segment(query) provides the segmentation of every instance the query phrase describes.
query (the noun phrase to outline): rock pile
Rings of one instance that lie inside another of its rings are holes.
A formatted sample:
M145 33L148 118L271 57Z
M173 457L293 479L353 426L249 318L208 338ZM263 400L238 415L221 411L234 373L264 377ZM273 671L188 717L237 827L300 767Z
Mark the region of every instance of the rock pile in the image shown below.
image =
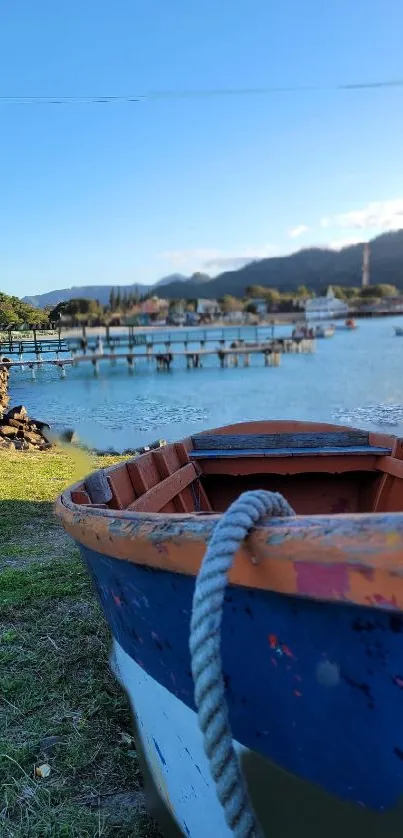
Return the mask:
M49 426L45 423L35 419L29 419L25 406L17 406L6 412L0 420L0 449L11 448L19 450L45 450L51 447L51 443L48 438Z
M7 410L9 403L8 387L9 381L8 358L1 358L0 363L0 449L11 449L24 450L35 449L44 450L51 447L51 443L48 438L49 426L43 422L29 418L25 407L19 406Z
M7 407L9 402L8 390L9 376L9 371L7 366L1 366L0 369L0 419ZM8 361L8 358L1 358L1 364L7 365Z

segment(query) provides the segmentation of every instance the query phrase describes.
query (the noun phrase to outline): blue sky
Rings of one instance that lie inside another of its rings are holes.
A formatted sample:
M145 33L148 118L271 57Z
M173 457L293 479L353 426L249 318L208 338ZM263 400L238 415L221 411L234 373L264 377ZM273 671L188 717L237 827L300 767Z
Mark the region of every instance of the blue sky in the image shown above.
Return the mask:
M137 104L71 104L61 105L0 103L0 289L21 295L82 284L149 282L176 271L204 270L212 274L250 259L287 252L312 244L339 246L344 242L369 239L383 230L403 227L403 88L341 92L331 89L339 84L403 78L401 43L403 4L398 0L283 0L279 3L268 0L126 0L56 3L52 0L22 0L2 4L0 12L0 97L46 97L150 94L154 92L278 86L317 86L319 91L240 96L146 98Z

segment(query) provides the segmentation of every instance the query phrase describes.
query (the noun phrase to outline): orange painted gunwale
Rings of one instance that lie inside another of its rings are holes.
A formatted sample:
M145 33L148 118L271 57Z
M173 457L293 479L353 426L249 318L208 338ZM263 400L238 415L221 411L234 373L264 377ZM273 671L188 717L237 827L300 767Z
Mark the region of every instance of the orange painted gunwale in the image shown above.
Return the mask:
M323 600L403 610L403 512L342 515L297 516L293 519L277 519L255 529L238 553L229 576L230 584ZM139 514L126 510L98 509L73 503L71 493L79 490L78 485L63 493L56 503L56 513L71 536L80 544L106 556L171 572L196 576L218 514L145 513ZM278 423L247 423L219 429L213 433L243 432L266 433L275 430L281 432L343 430L340 426L282 422ZM390 445L392 437L375 433L370 442L375 445Z

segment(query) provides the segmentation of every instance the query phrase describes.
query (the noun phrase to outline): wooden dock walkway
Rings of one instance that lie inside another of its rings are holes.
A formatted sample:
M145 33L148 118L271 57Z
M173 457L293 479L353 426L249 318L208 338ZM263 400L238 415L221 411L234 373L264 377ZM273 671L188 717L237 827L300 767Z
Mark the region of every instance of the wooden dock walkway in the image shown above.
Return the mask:
M151 353L147 352L133 353L109 353L77 355L73 357L58 359L12 360L0 362L0 368L19 369L30 369L32 378L35 378L35 369L52 366L59 369L62 377L66 377L66 366L77 366L83 363L88 363L92 364L95 376L99 373L100 363L109 361L113 365L119 360L125 360L130 372L134 371L136 362L140 360L155 361L158 370L169 370L175 358L186 358L187 369L203 367L203 358L214 356L218 358L221 367L238 366L241 357L246 368L250 363L250 355L259 354L263 356L265 366L279 366L281 354L265 349L242 350L220 349L218 350L180 351L169 353Z
M274 338L274 327L269 327L271 336L267 337L268 327L234 327L229 326L221 328L182 329L178 327L170 330L163 329L159 330L139 332L128 326L126 333L111 334L109 328L105 326L105 336L87 338L85 327L81 338L63 337L61 330L58 337L37 337L34 330L34 339L17 339L10 334L9 340L0 340L0 355L18 356L21 362L28 355L34 355L38 361L45 355L56 355L56 360L65 355L72 356L90 353L104 354L105 349L115 352L128 349L129 354L142 347L150 354L158 347L164 347L166 352L170 352L172 347L182 345L185 351L197 347L202 350L212 345L224 349L229 347L234 348L246 346L270 346L274 341L279 343L280 347L279 351L301 351L291 345L296 343L290 338ZM302 351L314 351L311 349Z
M215 348L188 349L159 352L151 345L147 345L146 350L123 352L115 352L113 346L110 351L86 352L79 354L75 352L71 353L69 357L60 358L58 354L56 358L42 358L40 350L36 354L36 358L25 359L20 356L19 361L7 358L0 361L0 368L19 369L29 369L34 380L36 369L52 366L60 370L61 377L66 377L66 367L89 363L93 366L94 375L98 375L101 363L109 361L113 366L119 360L126 361L129 372L134 371L136 362L141 360L156 363L157 370L170 370L175 359L184 357L188 369L202 368L204 358L214 357L218 359L221 368L232 367L238 367L241 360L244 367L250 366L250 359L252 355L261 356L265 366L279 366L281 361L281 355L291 353L310 353L315 351L315 341L308 339L295 339L277 339L249 345L244 341L236 341L229 347L216 344Z

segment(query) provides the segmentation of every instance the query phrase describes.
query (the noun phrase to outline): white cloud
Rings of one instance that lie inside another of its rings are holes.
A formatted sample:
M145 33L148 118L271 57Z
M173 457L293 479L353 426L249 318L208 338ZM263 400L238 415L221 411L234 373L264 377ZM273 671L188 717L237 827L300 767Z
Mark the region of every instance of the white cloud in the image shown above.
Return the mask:
M325 228L332 227L355 229L397 230L403 227L403 198L399 198L383 201L371 202L361 209L332 216L323 217L320 222L321 227Z
M288 234L290 238L296 238L302 235L308 231L309 227L308 226L304 224L300 224L294 228L290 229Z
M252 261L269 257L275 253L276 249L273 245L268 244L260 248L247 248L233 252L216 249L210 249L204 248L198 249L178 250L166 251L159 254L159 258L171 264L174 268L185 270L190 272L199 271L206 271L210 273L216 273L225 270L236 269L242 267Z

